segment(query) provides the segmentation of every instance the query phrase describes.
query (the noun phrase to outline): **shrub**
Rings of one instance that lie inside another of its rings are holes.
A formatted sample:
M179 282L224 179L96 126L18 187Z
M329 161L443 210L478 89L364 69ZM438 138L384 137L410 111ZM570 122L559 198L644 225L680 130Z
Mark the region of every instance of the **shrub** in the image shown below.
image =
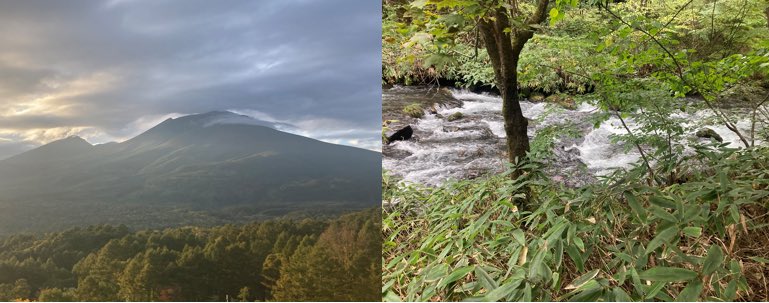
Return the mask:
M479 180L454 182L435 188L387 184L385 196L400 203L384 207L384 299L418 301L432 300L453 301L458 300L519 301L674 300L763 300L767 295L762 278L769 273L769 230L767 217L769 174L769 149L717 150L699 147L697 159L708 169L690 174L688 182L668 186L652 187L643 182L643 166L615 173L598 184L579 189L565 188L549 181L541 172L540 164L530 163L520 167L530 172L514 181L504 174Z

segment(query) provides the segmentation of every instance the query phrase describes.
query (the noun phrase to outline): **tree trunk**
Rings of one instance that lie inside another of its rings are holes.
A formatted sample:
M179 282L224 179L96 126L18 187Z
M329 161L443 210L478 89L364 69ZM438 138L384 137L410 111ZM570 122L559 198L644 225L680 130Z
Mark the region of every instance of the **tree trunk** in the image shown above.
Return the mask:
M513 76L506 81L507 85L501 90L503 102L503 114L505 131L507 139L507 145L508 159L511 164L523 160L529 150L529 139L527 133L528 121L523 115L519 100L519 93L517 83L517 71L512 71Z
M506 8L500 7L495 10L492 15L482 19L479 23L479 30L483 36L484 44L491 61L495 76L495 82L502 95L503 103L503 114L507 145L508 160L512 163L517 163L523 160L529 150L529 139L527 133L528 121L523 115L520 105L517 78L517 66L520 54L526 42L534 35L532 27L513 28L510 21L510 13L517 15L516 11L509 12ZM539 0L535 11L526 22L529 25L541 23L545 18L545 13L549 0ZM519 176L520 172L515 171L513 178Z
M503 107L502 111L506 135L508 159L512 164L524 159L529 148L529 140L527 134L527 121L523 114L519 103L517 79L517 63L520 52L514 51L510 34L504 30L509 24L506 12L501 9L496 12L493 20L483 20L480 24L480 30L483 35L485 46L490 58L495 75L495 82L502 96L503 102Z

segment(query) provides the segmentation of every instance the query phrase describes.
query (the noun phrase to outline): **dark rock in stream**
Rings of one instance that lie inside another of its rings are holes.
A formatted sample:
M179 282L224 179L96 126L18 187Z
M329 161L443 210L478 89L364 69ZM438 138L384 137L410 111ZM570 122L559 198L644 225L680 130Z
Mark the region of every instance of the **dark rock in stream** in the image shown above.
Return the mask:
M410 125L407 126L399 130L392 135L388 137L387 142L388 144L395 141L403 141L408 140L412 137L413 133L413 130Z

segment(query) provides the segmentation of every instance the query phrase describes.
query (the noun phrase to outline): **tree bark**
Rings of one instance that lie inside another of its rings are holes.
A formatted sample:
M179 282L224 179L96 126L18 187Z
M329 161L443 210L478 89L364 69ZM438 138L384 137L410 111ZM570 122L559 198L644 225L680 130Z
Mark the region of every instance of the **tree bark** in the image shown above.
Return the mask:
M525 158L529 148L529 139L527 133L528 120L523 116L519 101L519 93L517 79L517 66L520 54L525 44L534 34L532 27L514 28L510 21L510 12L502 6L492 12L490 16L481 20L479 24L479 29L483 37L484 43L494 71L496 85L500 91L503 101L503 114L507 145L508 160L512 163L517 163ZM549 0L539 0L535 11L526 22L529 25L538 24L544 21ZM521 173L516 171L512 177L516 178Z

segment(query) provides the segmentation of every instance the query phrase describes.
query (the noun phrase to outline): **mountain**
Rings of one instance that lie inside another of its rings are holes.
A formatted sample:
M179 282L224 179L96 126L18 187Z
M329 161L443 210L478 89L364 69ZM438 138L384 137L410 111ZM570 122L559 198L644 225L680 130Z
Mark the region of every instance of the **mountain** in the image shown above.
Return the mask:
M275 124L228 112L212 112L167 120L128 141L93 146L80 137L69 137L0 161L0 231L17 229L34 230L33 225L63 225L87 223L122 223L140 226L167 226L205 222L218 223L283 215L293 212L340 212L379 205L381 198L381 155L376 152L324 142L275 130Z

